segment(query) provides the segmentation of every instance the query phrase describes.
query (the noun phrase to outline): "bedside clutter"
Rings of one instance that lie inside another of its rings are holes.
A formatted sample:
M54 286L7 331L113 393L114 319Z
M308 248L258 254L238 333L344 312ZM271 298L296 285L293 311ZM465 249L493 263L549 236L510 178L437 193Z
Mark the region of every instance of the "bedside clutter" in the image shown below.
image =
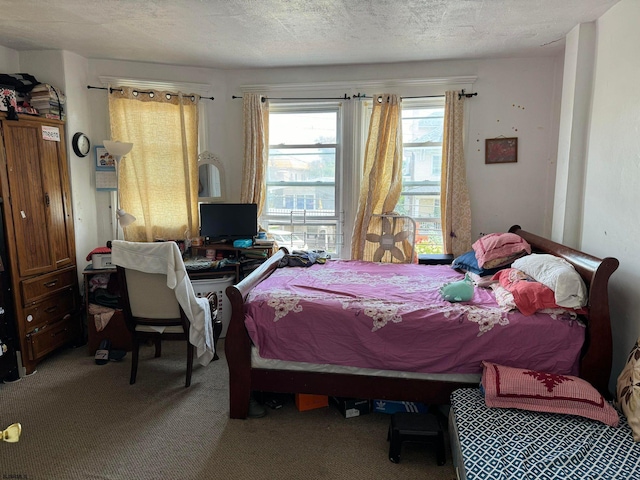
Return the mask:
M422 265L449 265L453 262L454 258L453 254L418 254L418 263Z

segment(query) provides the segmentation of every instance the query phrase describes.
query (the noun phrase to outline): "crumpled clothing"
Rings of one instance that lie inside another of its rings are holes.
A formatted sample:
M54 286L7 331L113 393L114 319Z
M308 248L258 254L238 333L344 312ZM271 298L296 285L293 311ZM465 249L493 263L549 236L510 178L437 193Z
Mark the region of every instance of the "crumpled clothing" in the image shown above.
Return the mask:
M120 299L119 296L108 292L106 289L97 289L94 295L93 299L95 303L106 307L115 308L119 306Z
M101 273L90 276L92 277L89 280L89 292L94 292L97 288L102 288L106 289L108 285L110 277L110 273Z
M115 309L91 303L89 303L88 313L94 316L94 320L97 333L98 332L102 331L107 325L114 314L115 313Z
M278 266L279 267L295 266L308 267L316 263L323 264L327 261L327 256L325 252L320 253L311 251L302 251L294 250L291 254L287 254L279 261Z

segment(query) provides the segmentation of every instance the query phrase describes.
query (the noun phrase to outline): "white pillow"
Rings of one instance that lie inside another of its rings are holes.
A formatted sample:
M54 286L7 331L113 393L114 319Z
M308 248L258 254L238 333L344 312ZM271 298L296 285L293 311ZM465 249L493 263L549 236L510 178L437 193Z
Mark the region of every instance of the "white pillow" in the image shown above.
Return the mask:
M569 308L579 308L585 306L587 302L586 287L581 277L575 269L572 264L561 258L548 254L532 254L518 259L512 263L512 267L520 270L532 277L537 281L545 285L554 291L556 304L562 307Z

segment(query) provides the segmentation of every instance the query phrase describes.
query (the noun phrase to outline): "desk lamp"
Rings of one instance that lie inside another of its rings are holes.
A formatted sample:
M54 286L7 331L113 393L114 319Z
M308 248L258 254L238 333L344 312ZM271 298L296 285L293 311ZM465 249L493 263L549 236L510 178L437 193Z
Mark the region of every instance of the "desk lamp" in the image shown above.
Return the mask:
M120 208L119 199L119 187L118 178L119 163L125 155L129 153L133 147L133 143L129 143L117 141L105 140L103 142L105 148L109 154L113 156L115 160L116 182L118 187L116 216L121 227L125 227L136 221L136 218L132 215Z

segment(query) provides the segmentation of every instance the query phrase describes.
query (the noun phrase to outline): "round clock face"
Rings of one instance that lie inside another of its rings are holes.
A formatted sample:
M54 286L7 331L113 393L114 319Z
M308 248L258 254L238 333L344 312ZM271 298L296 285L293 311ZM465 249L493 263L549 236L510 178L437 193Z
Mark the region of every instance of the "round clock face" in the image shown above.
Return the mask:
M81 132L77 132L73 137L72 144L74 152L77 156L81 157L85 157L89 153L90 149L90 142L89 138L85 134Z

